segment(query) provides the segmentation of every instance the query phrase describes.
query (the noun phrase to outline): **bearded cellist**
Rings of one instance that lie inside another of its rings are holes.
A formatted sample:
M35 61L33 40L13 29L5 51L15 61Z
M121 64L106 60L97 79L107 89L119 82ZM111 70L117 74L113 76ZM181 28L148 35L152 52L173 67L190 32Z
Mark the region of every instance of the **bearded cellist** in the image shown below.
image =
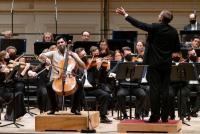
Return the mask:
M59 78L59 77L63 77L62 78L63 80L65 76L66 78L66 73L65 73L60 76L60 71L65 67L60 67L59 64L60 62L65 61L74 61L75 66L70 63L67 64L67 72L75 73L75 69L78 67L83 68L85 68L85 64L84 63L79 57L77 54L67 49L69 44L68 44L66 39L62 36L60 36L56 38L56 41L58 50L54 51L52 51L40 54L39 59L44 62L51 65L51 70L50 81L47 85L47 90L50 101L50 112L47 114L54 114L56 110L57 112L58 110L58 104L56 96L56 93L53 87L52 87L55 80ZM71 112L77 115L80 115L80 99L82 95L82 91L77 89L73 95L73 99ZM68 60L65 59L68 58ZM64 65L66 65L65 63Z

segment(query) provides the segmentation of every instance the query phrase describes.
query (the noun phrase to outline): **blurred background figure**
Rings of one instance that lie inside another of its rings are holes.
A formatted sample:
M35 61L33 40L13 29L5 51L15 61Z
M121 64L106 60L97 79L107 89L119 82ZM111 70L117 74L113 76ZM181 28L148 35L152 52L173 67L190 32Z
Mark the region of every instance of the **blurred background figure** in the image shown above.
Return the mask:
M14 36L13 35L11 30L8 30L1 33L3 34L5 39L10 39Z
M43 35L43 42L53 42L53 34L49 32L45 32Z
M83 31L82 34L81 38L83 42L84 41L89 41L90 39L90 32L86 31Z
M195 30L200 30L200 23L197 22L197 15L194 13L190 13L189 16L189 21L190 23L184 27L184 30L188 31Z

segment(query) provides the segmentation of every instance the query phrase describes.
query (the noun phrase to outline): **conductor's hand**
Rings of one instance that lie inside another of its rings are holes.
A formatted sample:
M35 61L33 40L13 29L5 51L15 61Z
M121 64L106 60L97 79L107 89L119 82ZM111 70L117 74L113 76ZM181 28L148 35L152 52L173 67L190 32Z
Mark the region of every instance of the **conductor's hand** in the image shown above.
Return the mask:
M116 13L121 15L125 16L125 14L127 14L123 7L118 8L116 9Z

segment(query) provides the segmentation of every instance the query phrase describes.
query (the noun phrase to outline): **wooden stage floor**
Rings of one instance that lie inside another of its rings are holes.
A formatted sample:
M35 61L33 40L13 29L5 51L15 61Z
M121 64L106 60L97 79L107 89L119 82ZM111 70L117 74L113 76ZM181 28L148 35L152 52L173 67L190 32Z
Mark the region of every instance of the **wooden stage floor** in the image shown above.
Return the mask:
M40 132L35 132L35 117L28 114L25 115L25 116L17 120L17 123L23 124L25 126L18 128L17 128L13 125L8 126L4 127L0 127L0 133L42 133ZM186 121L186 123L190 124L192 126L187 126L183 124L182 127L182 134L200 134L200 111L199 113L199 117L195 118L191 118L191 120L190 121ZM100 124L96 129L97 133L117 133L117 125L119 122L119 120L112 119L117 116L115 111L114 116L111 116L111 114L108 115L109 119L110 119L114 122L111 124L106 124L100 123ZM48 131L46 132L41 132L44 133L67 133L65 132L74 133L78 133L80 132L72 131ZM4 124L10 123L11 122L5 121L4 120L5 108L4 111L1 115L1 125ZM39 114L39 110L37 109L31 109L31 113L32 112ZM148 119L147 117L146 119ZM176 119L178 119L177 117Z

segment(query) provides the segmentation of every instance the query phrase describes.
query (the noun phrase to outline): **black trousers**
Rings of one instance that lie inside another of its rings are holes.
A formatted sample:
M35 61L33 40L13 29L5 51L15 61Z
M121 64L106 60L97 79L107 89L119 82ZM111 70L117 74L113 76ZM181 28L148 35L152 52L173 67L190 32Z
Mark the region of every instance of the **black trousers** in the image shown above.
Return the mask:
M150 87L150 94L151 112L151 117L155 119L159 119L160 117L164 120L168 119L169 111L169 90L170 80L171 68L165 68L165 69L158 67L150 67L148 68L147 79L148 80Z
M186 87L190 90L189 91L193 92L197 92L197 95L193 104L193 106L191 112L193 114L199 111L200 109L200 86L198 85L189 85ZM190 103L192 103L191 101Z
M100 87L99 87L95 89L89 89L84 91L86 91L86 95L91 96L89 95L94 96L96 97L98 102L100 106L99 105L100 116L102 117L106 116L108 110L108 106L110 101L110 97L111 97L109 93Z
M0 105L2 106L3 103L7 103L5 118L5 120L7 120L12 121L14 116L14 109L15 111L15 119L16 119L26 114L26 111L24 101L24 96L22 92L16 91L16 89L11 89L6 86L1 86L0 89L0 96L1 100ZM15 93L15 97L13 97L13 90Z
M47 92L49 97L50 103L50 110L51 110L55 111L59 109L58 106L58 98L56 94L52 88L52 85L53 81L50 81L47 85ZM80 104L82 103L80 103L83 92L83 91L79 89L73 94L72 105L72 109L74 110L78 109L79 110L80 108Z
M37 96L38 107L42 113L44 111L45 112L49 110L50 110L50 105L49 107L50 104L47 92L47 90L46 86L42 85L38 85Z
M131 86L125 85L127 86L121 85L119 88L118 92L117 93L117 102L120 110L123 114L123 115L127 116L126 111L126 96L128 95L132 95L136 96L136 105L135 116L139 117L142 112L143 108L144 110L144 105L146 94L146 92L141 88L137 86L138 87Z
M171 83L171 85L169 89L169 116L170 116L172 120L173 119L175 118L175 96L179 97L178 98L178 103L177 105L178 109L178 113L179 117L184 117L189 114L187 103L189 96L189 91L190 93L188 86L187 88L187 83Z

